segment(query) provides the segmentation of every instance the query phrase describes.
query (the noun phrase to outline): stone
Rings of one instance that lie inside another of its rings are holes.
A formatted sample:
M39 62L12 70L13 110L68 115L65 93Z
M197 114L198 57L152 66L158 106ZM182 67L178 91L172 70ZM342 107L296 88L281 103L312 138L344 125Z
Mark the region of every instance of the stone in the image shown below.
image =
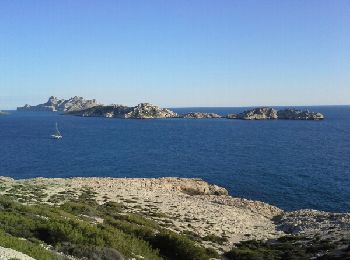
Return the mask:
M130 112L125 115L125 118L143 119L162 118L175 118L179 116L174 112L168 109L164 108L160 108L157 106L147 103L142 103L132 108Z
M134 107L129 107L121 105L109 105L107 106L101 105L77 111L69 111L68 114L86 117L103 117L113 118L136 119L143 119L166 118L177 118L178 116L176 113L168 109L163 108L147 103L142 103Z
M196 112L193 112L189 113L182 115L182 118L193 119L197 119L212 118L216 119L217 118L221 118L221 116L217 114L213 113Z
M56 111L62 112L75 111L85 109L99 105L96 101L95 99L89 100L87 100L81 97L76 96L71 98L67 100L63 99L58 99L57 97L51 96L46 103L41 104L33 106L27 104L22 107L18 107L17 110L20 111L41 111L58 112Z
M250 120L258 120L273 119L277 119L277 110L267 107L262 107L260 108L256 108L249 110L247 110L237 115L237 116L239 119Z
M232 113L230 114L229 114L225 117L228 119L238 119L238 118L237 114Z
M320 113L316 112L311 112L307 110L303 110L305 111L295 109L291 109L287 108L289 109L279 110L277 113L278 119L293 120L322 120L324 119L324 115Z

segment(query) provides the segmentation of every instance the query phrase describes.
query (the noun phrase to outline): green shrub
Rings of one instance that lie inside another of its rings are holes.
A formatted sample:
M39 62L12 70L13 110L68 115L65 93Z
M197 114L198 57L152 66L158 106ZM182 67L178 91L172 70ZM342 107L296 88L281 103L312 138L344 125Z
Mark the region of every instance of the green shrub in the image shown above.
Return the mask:
M0 231L0 246L7 248L11 248L17 251L21 252L39 260L55 260L61 259L63 258L45 249L38 244L35 244L29 241L23 240L4 233L3 231Z
M139 214L125 212L124 206L117 203L109 202L99 205L91 199L95 194L85 189L82 196L57 206L44 204L30 205L23 205L17 202L10 201L8 197L0 196L0 230L9 234L13 237L25 238L30 245L47 244L51 245L53 249L79 258L100 259L116 259L121 255L130 258L138 255L151 260L156 260L161 258L172 259L194 260L198 259L203 260L218 256L216 250L203 248L185 236L162 228L158 223ZM84 217L84 215L103 218L103 223L98 224ZM49 256L37 259L53 259L50 252L46 251ZM24 248L23 252L30 251Z
M203 247L197 246L194 242L187 238L183 236L177 234L173 232L166 231L162 231L154 236L151 242L152 246L159 249L161 255L168 259L172 259L177 260L175 259L190 260L204 260L209 259L212 257L206 253L209 253Z
M228 241L227 238L214 235L215 234L211 234L209 235L208 235L202 238L203 240L208 241L215 242L213 243L223 244L223 243Z

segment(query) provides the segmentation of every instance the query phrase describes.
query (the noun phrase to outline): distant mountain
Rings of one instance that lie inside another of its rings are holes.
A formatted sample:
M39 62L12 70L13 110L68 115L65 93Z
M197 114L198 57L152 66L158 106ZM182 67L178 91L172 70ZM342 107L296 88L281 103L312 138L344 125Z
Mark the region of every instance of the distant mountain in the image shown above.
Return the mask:
M76 96L66 100L64 99L58 99L57 97L51 96L46 103L41 104L33 106L27 104L22 107L18 107L17 110L20 111L49 111L54 112L56 111L65 112L81 110L93 107L101 104L97 103L95 99L89 100L87 100L82 97L80 97Z

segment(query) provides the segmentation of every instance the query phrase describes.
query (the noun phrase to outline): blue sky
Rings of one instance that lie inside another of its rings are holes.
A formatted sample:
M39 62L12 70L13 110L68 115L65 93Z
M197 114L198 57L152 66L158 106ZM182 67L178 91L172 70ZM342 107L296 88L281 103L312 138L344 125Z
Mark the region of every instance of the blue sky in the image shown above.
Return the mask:
M283 0L178 0L174 1L158 0L91 1L87 0L41 0L0 0L0 109L10 109L26 103L34 104L44 102L51 95L67 98L76 95L97 99L102 102L132 105L145 101L168 107L195 106L303 105L336 104L350 104L350 1L344 0Z

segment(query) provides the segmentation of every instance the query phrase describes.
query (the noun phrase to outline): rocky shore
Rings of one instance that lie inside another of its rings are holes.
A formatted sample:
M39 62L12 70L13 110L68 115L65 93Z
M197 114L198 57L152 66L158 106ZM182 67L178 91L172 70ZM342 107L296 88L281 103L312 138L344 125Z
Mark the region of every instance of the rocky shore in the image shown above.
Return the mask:
M228 251L236 243L248 240L266 240L279 238L289 234L307 236L316 236L329 239L339 239L350 236L350 213L332 213L313 210L303 210L288 212L266 203L239 198L231 197L225 188L210 184L200 179L176 178L70 178L63 179L57 178L39 178L23 180L15 180L10 178L2 177L0 181L1 185L1 194L10 194L15 188L18 201L25 200L25 203L37 203L37 200L30 190L34 193L40 191L40 203L62 203L71 197L78 196L82 189L90 189L96 194L97 202L102 203L108 201L123 203L129 212L141 214L150 218L171 230L183 234L191 234L200 238L212 237L223 239L217 241L213 239L201 240L201 244L214 248L220 252ZM21 194L22 189L26 190L25 194Z

